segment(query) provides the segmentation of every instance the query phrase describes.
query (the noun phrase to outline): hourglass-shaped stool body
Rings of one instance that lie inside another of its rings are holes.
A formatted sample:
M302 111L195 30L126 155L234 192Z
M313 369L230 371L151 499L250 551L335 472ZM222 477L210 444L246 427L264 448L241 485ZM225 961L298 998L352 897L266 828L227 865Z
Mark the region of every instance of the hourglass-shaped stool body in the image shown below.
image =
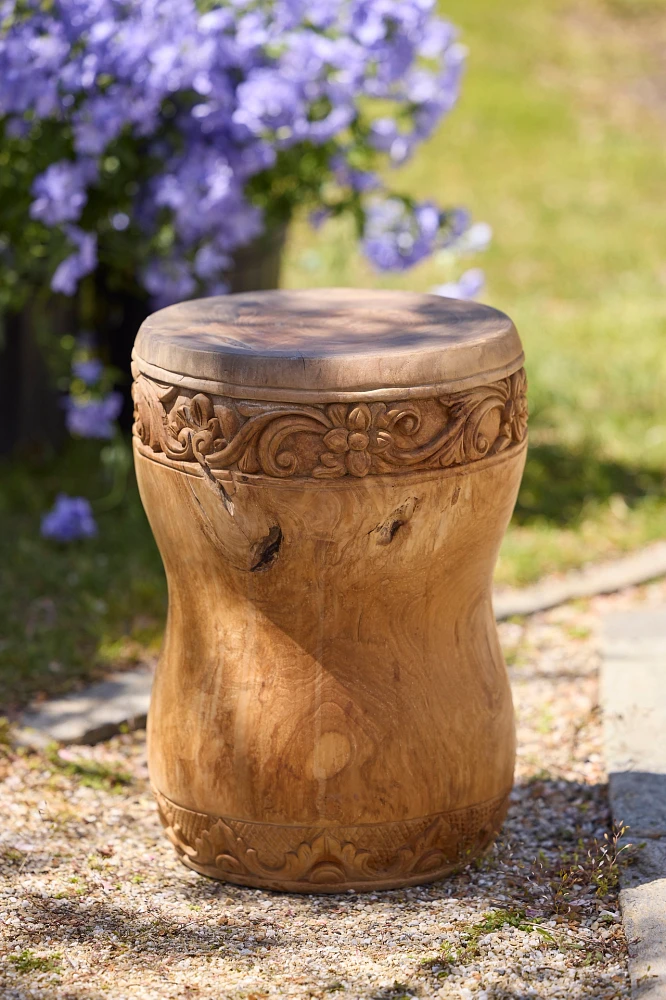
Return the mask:
M134 350L135 453L140 492L168 577L169 603L165 642L156 675L148 728L150 774L165 831L185 864L203 874L245 885L304 892L372 890L435 880L481 851L498 831L507 807L514 766L514 724L511 697L491 606L491 574L519 487L526 449L526 391L521 344L510 318L488 307L428 295L354 290L243 293L179 304L154 313L141 327Z

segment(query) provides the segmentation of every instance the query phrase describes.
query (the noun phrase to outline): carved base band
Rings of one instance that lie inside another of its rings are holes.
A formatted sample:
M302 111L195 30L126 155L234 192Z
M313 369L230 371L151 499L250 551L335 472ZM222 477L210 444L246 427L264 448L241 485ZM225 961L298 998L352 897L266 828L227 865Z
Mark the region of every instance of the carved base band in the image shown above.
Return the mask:
M509 792L491 800L462 809L398 822L322 827L286 826L215 817L178 806L154 789L161 821L178 855L185 865L201 874L217 879L247 886L292 892L327 893L389 889L434 881L450 873L480 854L494 839L507 813Z

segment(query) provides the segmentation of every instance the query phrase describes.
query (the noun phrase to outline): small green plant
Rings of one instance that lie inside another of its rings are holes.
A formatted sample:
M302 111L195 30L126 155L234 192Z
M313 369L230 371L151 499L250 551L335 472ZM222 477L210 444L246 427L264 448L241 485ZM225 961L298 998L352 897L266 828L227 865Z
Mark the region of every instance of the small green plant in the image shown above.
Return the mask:
M547 768L539 767L535 771L529 778L528 785L531 786L541 782L547 782L553 780L553 775Z
M621 867L629 862L633 845L620 843L629 831L624 825L618 825L605 835L601 842L595 839L588 847L580 840L572 854L562 853L559 865L548 867L544 858L537 858L527 879L538 891L541 898L541 905L555 915L570 915L580 909L585 900L594 897L602 900L617 888Z
M595 841L595 850L588 851L588 857L590 865L592 881L596 887L596 895L602 898L606 896L618 886L621 868L629 859L633 845L626 843L620 846L620 842L628 832L628 828L621 824L613 827L611 833L604 834L604 841L600 844Z
M113 791L132 783L132 776L127 772L113 768L99 762L65 756L63 751L56 746L50 746L45 753L50 764L60 772L78 780L84 786L100 790Z
M441 947L440 952L440 958L450 964L454 964L453 963L455 956L453 948L450 942L444 942Z
M441 979L449 975L451 965L466 965L478 957L481 939L486 935L497 932L507 925L528 932L537 931L551 943L555 943L552 935L538 924L537 920L527 918L523 909L499 909L488 912L479 922L470 925L461 933L459 944L455 946L447 940L441 945L440 954L424 963Z
M503 650L504 659L507 667L510 668L514 667L519 668L524 666L526 662L526 658L524 649L522 645L520 644L510 647L504 647Z
M532 930L533 922L527 921L523 910L514 909L510 910L492 910L484 916L481 921L470 926L461 937L461 948L458 954L459 965L478 956L480 939L486 935L500 930L506 925L527 931Z
M637 986L640 986L647 982L650 979L656 979L659 977L655 974L651 973L651 965L647 965L647 969L645 974L637 978Z
M23 862L25 856L23 852L18 849L11 846L7 846L0 853L0 857L6 862L14 864Z
M55 952L47 956L41 956L37 955L30 949L25 948L20 953L9 956L9 961L14 965L18 972L23 973L56 971L60 965L61 956L59 952Z
M446 941L441 945L439 954L433 957L423 959L421 965L433 973L439 979L443 979L448 977L452 967L455 963L456 956L453 947L450 942Z
M552 730L554 722L554 717L550 707L544 706L537 721L536 730L543 735L547 735Z

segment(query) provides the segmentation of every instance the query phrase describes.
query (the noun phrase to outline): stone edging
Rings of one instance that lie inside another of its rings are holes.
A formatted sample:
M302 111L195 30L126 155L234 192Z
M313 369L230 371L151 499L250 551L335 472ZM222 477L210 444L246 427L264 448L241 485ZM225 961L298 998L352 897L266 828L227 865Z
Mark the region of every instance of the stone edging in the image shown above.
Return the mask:
M495 592L493 601L496 620L503 620L513 616L529 615L549 609L572 600L610 593L648 582L653 579L666 575L666 542L658 542L613 560L588 566L582 569L569 572L560 577L547 578L534 585L523 588L506 588Z
M600 698L604 720L604 753L609 775L609 798L614 824L627 828L623 844L633 844L633 864L620 867L620 902L627 941L633 1000L666 1000L666 739L666 607L630 611L609 616L604 623L600 685Z

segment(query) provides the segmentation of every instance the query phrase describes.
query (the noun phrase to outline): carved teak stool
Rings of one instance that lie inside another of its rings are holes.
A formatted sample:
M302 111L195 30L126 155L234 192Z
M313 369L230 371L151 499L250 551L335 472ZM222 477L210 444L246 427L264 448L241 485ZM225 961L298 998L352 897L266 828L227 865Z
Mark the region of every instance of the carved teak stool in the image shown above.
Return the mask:
M495 836L505 815L514 767L513 706L491 607L491 573L518 491L526 449L526 386L520 340L508 316L481 305L401 292L321 291L240 294L179 304L154 313L141 327L134 350L135 455L142 499L163 559L169 583L168 623L149 716L150 773L165 831L184 863L202 874L245 885L304 892L381 889L432 881L479 853Z

